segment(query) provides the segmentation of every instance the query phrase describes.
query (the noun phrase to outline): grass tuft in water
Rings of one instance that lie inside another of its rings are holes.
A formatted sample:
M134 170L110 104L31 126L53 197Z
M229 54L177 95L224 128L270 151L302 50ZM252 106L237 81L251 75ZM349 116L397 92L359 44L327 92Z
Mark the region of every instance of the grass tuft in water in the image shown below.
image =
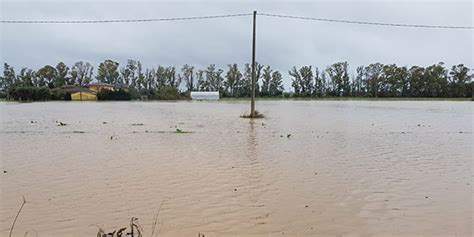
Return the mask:
M191 133L190 131L185 131L178 128L177 128L174 133L182 134Z

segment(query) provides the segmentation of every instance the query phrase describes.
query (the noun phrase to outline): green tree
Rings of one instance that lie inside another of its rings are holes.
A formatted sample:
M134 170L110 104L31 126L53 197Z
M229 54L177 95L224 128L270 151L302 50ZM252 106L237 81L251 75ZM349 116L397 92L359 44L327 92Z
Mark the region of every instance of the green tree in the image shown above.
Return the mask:
M410 95L408 96L417 97L423 96L425 88L424 76L425 72L425 68L417 66L412 66L409 70L409 81L410 87L409 85Z
M70 85L71 83L69 73L69 67L62 62L61 62L57 64L56 69L57 73L56 82L55 80L56 87L60 87L64 85Z
M452 97L472 97L472 75L469 75L469 68L463 65L463 64L453 65L449 73L449 95Z
M56 68L49 65L47 65L41 68L36 72L36 76L38 77L40 83L39 84L40 87L46 86L50 88L53 88L57 86L55 83L57 80L57 73Z
M209 91L209 84L206 80L204 76L204 71L202 70L198 70L196 73L197 85L197 89L200 91Z
M217 69L215 66L215 64L210 64L205 71L206 80L208 81L209 85L209 90L212 91L217 91L222 92L224 87L223 86L223 79L222 75L223 71L222 69Z
M313 94L317 97L321 97L325 95L325 89L326 91L325 84L325 83L320 72L318 68L316 66L315 70L314 79L314 87Z
M13 87L16 81L15 73L14 68L9 65L6 63L4 63L4 68L3 75L4 76L0 77L0 89L2 94L4 94L9 100L10 94L9 96L10 91Z
M141 88L146 88L145 75L143 72L142 65L140 61L137 61L137 77L136 88L139 90L143 89Z
M367 95L375 97L378 97L379 93L379 87L381 79L383 75L383 64L378 63L374 63L369 65L364 68L365 84Z
M269 67L271 66L267 66L263 69L262 80L262 84L260 92L261 97L262 96L269 96L270 94L270 86L272 79L272 74L273 70Z
M350 82L348 72L348 63L346 62L337 62L339 63L335 63L325 69L331 81L332 86L333 84L332 90L333 88L332 95L335 96L346 96L350 95Z
M195 86L194 79L194 67L187 64L186 64L182 66L181 72L183 75L184 80L186 89L187 92L189 93L194 90Z
M33 80L35 72L31 69L25 67L21 69L20 73L17 77L19 85L23 87L32 87L33 85Z
M138 64L137 66L137 61L128 59L127 62L126 66L121 68L120 71L120 77L118 81L115 83L120 84L124 84L127 86L131 86L133 89L136 85L137 75Z
M424 76L425 80L425 92L424 96L429 97L446 97L448 92L447 90L448 80L448 72L444 67L444 63L440 62L441 63L431 65L426 68Z
M292 86L294 90L294 94L297 96L299 96L301 92L302 77L299 70L295 66L288 72L291 77L292 82L291 85Z
M226 81L224 82L225 90L228 94L230 97L238 96L239 87L241 84L242 76L243 76L241 72L239 70L237 64L229 64L228 66L229 68L226 74Z
M118 68L119 64L120 63L110 60L105 60L105 61L99 64L97 75L96 77L97 81L102 83L117 84L119 76Z
M270 82L268 91L270 96L282 96L284 90L283 83L282 75L279 71L275 71L272 73L272 77Z
M380 92L381 96L397 97L405 95L408 87L408 71L406 67L399 67L393 64L383 66L382 82L380 88Z
M76 62L71 69L71 79L70 84L78 85L80 86L84 86L88 84L92 81L93 67L90 63L81 61L80 62Z

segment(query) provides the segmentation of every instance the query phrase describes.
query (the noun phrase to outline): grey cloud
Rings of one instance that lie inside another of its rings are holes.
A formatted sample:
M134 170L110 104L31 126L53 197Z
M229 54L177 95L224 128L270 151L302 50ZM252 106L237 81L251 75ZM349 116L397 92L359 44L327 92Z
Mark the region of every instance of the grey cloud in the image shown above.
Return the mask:
M34 68L63 61L70 65L79 60L89 61L94 65L108 58L124 63L129 59L138 59L147 67L155 67L159 64L179 66L186 63L202 68L211 63L224 67L231 62L242 65L250 60L251 50L251 17L244 17L197 21L111 24L29 25L1 24L1 59L18 69L23 66ZM268 64L284 73L294 65L313 65L321 68L338 61L348 61L352 69L359 65L366 65L373 62L394 63L401 65L428 65L442 61L449 65L461 63L473 66L473 30L437 30L370 26L281 19L258 16L257 23L257 61ZM388 1L380 2L358 1L353 2L271 1L232 1L226 2L204 1L163 1L127 2L99 1L22 1L2 1L2 19L44 19L48 20L69 19L113 19L158 18L241 13L251 13L254 9L261 12L352 20L443 25L472 25L472 5L471 1L457 2L394 2ZM285 83L288 88L290 79L286 78Z

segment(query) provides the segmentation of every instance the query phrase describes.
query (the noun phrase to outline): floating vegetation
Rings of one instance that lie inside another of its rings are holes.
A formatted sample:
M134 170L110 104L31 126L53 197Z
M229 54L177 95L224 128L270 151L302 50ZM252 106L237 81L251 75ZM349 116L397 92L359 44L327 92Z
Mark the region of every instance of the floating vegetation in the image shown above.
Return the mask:
M129 226L124 227L120 227L109 232L108 233L105 231L100 227L96 225L99 229L97 235L97 237L110 237L108 236L117 237L127 236L136 237L143 237L144 231L142 227L138 222L138 218L134 217L132 217L130 221ZM158 236L161 231L163 223L163 220L160 225L158 229L157 227L159 214L164 202L165 201L162 201L159 208L154 216L153 221L150 237L153 237Z
M59 126L65 126L68 124L58 121L56 121L58 127Z
M174 133L184 134L186 133L190 133L192 132L182 130L178 128L177 127Z
M106 233L103 229L98 226L96 226L100 229L98 230L97 237L119 236L123 236L142 237L143 235L143 229L139 223L137 222L138 218L132 217L130 223L130 230L127 232L128 227L123 227L112 231L108 233Z
M167 133L164 131L155 131L145 130L145 133L160 133L158 134Z

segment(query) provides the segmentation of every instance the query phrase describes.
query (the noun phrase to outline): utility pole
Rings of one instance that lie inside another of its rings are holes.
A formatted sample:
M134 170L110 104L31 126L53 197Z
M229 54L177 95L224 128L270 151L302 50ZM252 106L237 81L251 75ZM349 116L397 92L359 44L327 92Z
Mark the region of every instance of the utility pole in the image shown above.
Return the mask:
M256 37L256 19L257 11L254 11L253 14L253 32L252 51L252 70L251 83L252 81L251 90L251 107L250 116L251 118L255 116L255 88L256 76L255 67L256 67L255 63L255 59Z

